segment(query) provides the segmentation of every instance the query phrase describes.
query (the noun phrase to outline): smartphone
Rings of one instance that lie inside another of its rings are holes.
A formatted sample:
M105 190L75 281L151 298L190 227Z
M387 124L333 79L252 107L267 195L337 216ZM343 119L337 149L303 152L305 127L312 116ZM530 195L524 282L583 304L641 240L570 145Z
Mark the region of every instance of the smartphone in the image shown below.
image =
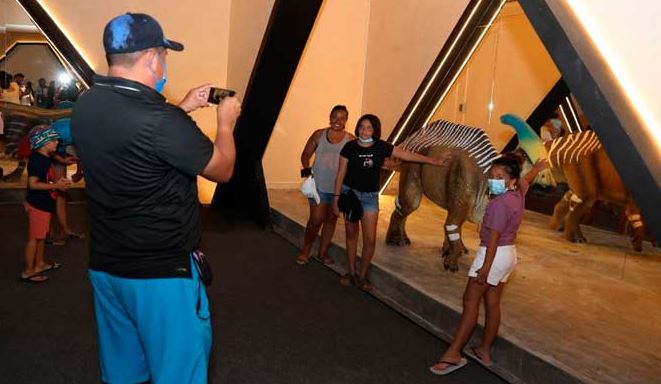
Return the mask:
M211 87L209 93L208 102L214 104L219 104L224 97L230 96L230 97L235 95L235 91L226 89L220 88Z

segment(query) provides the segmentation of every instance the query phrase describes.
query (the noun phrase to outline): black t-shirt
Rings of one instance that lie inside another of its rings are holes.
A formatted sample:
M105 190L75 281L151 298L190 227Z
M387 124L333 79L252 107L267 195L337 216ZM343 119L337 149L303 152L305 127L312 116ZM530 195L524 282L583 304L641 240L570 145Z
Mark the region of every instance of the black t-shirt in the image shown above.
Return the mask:
M136 278L191 277L189 253L200 243L201 227L196 179L210 159L213 152L213 144L182 109L166 102L164 98L150 87L125 79L95 76L95 85L80 97L74 108L71 125L73 139L85 173L87 189L91 237L90 268L123 277Z
M385 159L391 156L394 146L391 144L381 140L377 140L369 147L361 147L356 139L345 144L339 155L348 159L347 172L343 184L362 192L377 192L379 188L380 171Z
M42 183L48 183L54 181L54 172L52 168L52 159L49 157L33 150L29 158L27 167L28 169L28 177L38 177L38 181ZM26 201L33 207L40 210L48 212L53 212L55 208L55 202L56 192L53 190L33 190L28 187L26 195Z

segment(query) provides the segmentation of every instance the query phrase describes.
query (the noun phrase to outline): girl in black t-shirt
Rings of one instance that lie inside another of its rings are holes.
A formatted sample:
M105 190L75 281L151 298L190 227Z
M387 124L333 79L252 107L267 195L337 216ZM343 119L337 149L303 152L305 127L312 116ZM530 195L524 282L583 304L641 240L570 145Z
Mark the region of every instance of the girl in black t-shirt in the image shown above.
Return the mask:
M393 157L406 161L430 164L439 166L445 164L447 158L437 159L406 151L380 139L381 131L381 125L378 117L367 113L358 120L355 131L356 139L347 143L341 151L338 172L336 176L333 207L336 215L340 216L338 201L340 193L346 193L351 189L362 205L363 215L360 221L363 233L363 246L360 271L356 273L354 262L356 257L359 231L358 223L345 220L346 234L346 245L349 273L342 276L340 282L344 285L354 283L364 290L368 290L372 287L367 278L367 272L374 254L375 248L378 213L379 180L380 172L386 158Z

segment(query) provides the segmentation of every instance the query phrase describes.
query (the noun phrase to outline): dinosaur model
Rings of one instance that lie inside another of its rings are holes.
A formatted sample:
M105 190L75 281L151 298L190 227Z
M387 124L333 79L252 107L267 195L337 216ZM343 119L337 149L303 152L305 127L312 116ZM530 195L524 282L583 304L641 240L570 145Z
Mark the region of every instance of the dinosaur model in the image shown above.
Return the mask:
M642 242L645 237L645 228L641 218L640 211L621 179L594 131L587 130L558 137L547 144L548 158L551 168L561 169L567 181L569 189L560 201L555 205L552 219L549 225L553 230L563 230L565 239L574 242L585 242L586 239L581 230L580 225L581 218L590 212L595 202L599 200L616 204L624 207L626 215L633 229L632 245L635 251L642 251ZM526 124L521 124L512 120L503 120L516 130L519 137L537 137L533 130ZM534 157L538 151L538 146L543 144L538 138L539 144L521 147L526 151L530 150Z
M419 207L423 194L436 204L448 211L445 223L445 237L442 249L443 264L445 269L454 272L458 271L458 258L467 251L461 238L461 227L466 220L476 223L481 222L488 200L485 173L493 161L500 156L483 130L442 120L430 123L413 134L401 143L402 148L433 157L441 157L451 153L451 160L444 166L440 167L414 163L402 163L399 168L400 176L398 196L395 203L396 207L391 216L386 238L387 244L401 246L411 244L405 228L407 217Z

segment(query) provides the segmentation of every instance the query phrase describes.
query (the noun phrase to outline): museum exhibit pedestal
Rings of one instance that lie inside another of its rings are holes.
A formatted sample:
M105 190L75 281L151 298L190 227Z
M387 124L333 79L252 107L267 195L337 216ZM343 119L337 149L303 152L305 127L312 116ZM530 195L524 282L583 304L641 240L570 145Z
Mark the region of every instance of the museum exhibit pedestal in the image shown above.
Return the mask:
M661 290L661 251L645 242L642 254L634 253L627 237L591 227L582 228L589 244L575 244L564 241L561 234L547 229L548 216L526 210L517 241L519 261L516 272L510 277L502 301L503 316L499 336L492 354L495 363L490 369L510 382L543 383L569 383L580 382L603 383L657 383L661 372ZM408 219L407 233L413 244L405 248L385 245L385 234L394 204L394 196L381 196L376 252L369 278L374 285L373 295L382 301L443 340L449 341L459 321L463 290L467 281L467 271L479 242L476 224L466 223L463 228L463 240L470 253L460 258L460 270L456 273L445 271L440 257L445 211L426 200ZM297 190L269 190L274 230L299 248L302 244L303 234L308 214L308 202ZM332 268L340 274L346 271L344 225L339 221L329 254L337 262ZM420 368L433 363L439 356L430 356L428 362L421 362ZM479 339L481 329L477 329L471 343Z

